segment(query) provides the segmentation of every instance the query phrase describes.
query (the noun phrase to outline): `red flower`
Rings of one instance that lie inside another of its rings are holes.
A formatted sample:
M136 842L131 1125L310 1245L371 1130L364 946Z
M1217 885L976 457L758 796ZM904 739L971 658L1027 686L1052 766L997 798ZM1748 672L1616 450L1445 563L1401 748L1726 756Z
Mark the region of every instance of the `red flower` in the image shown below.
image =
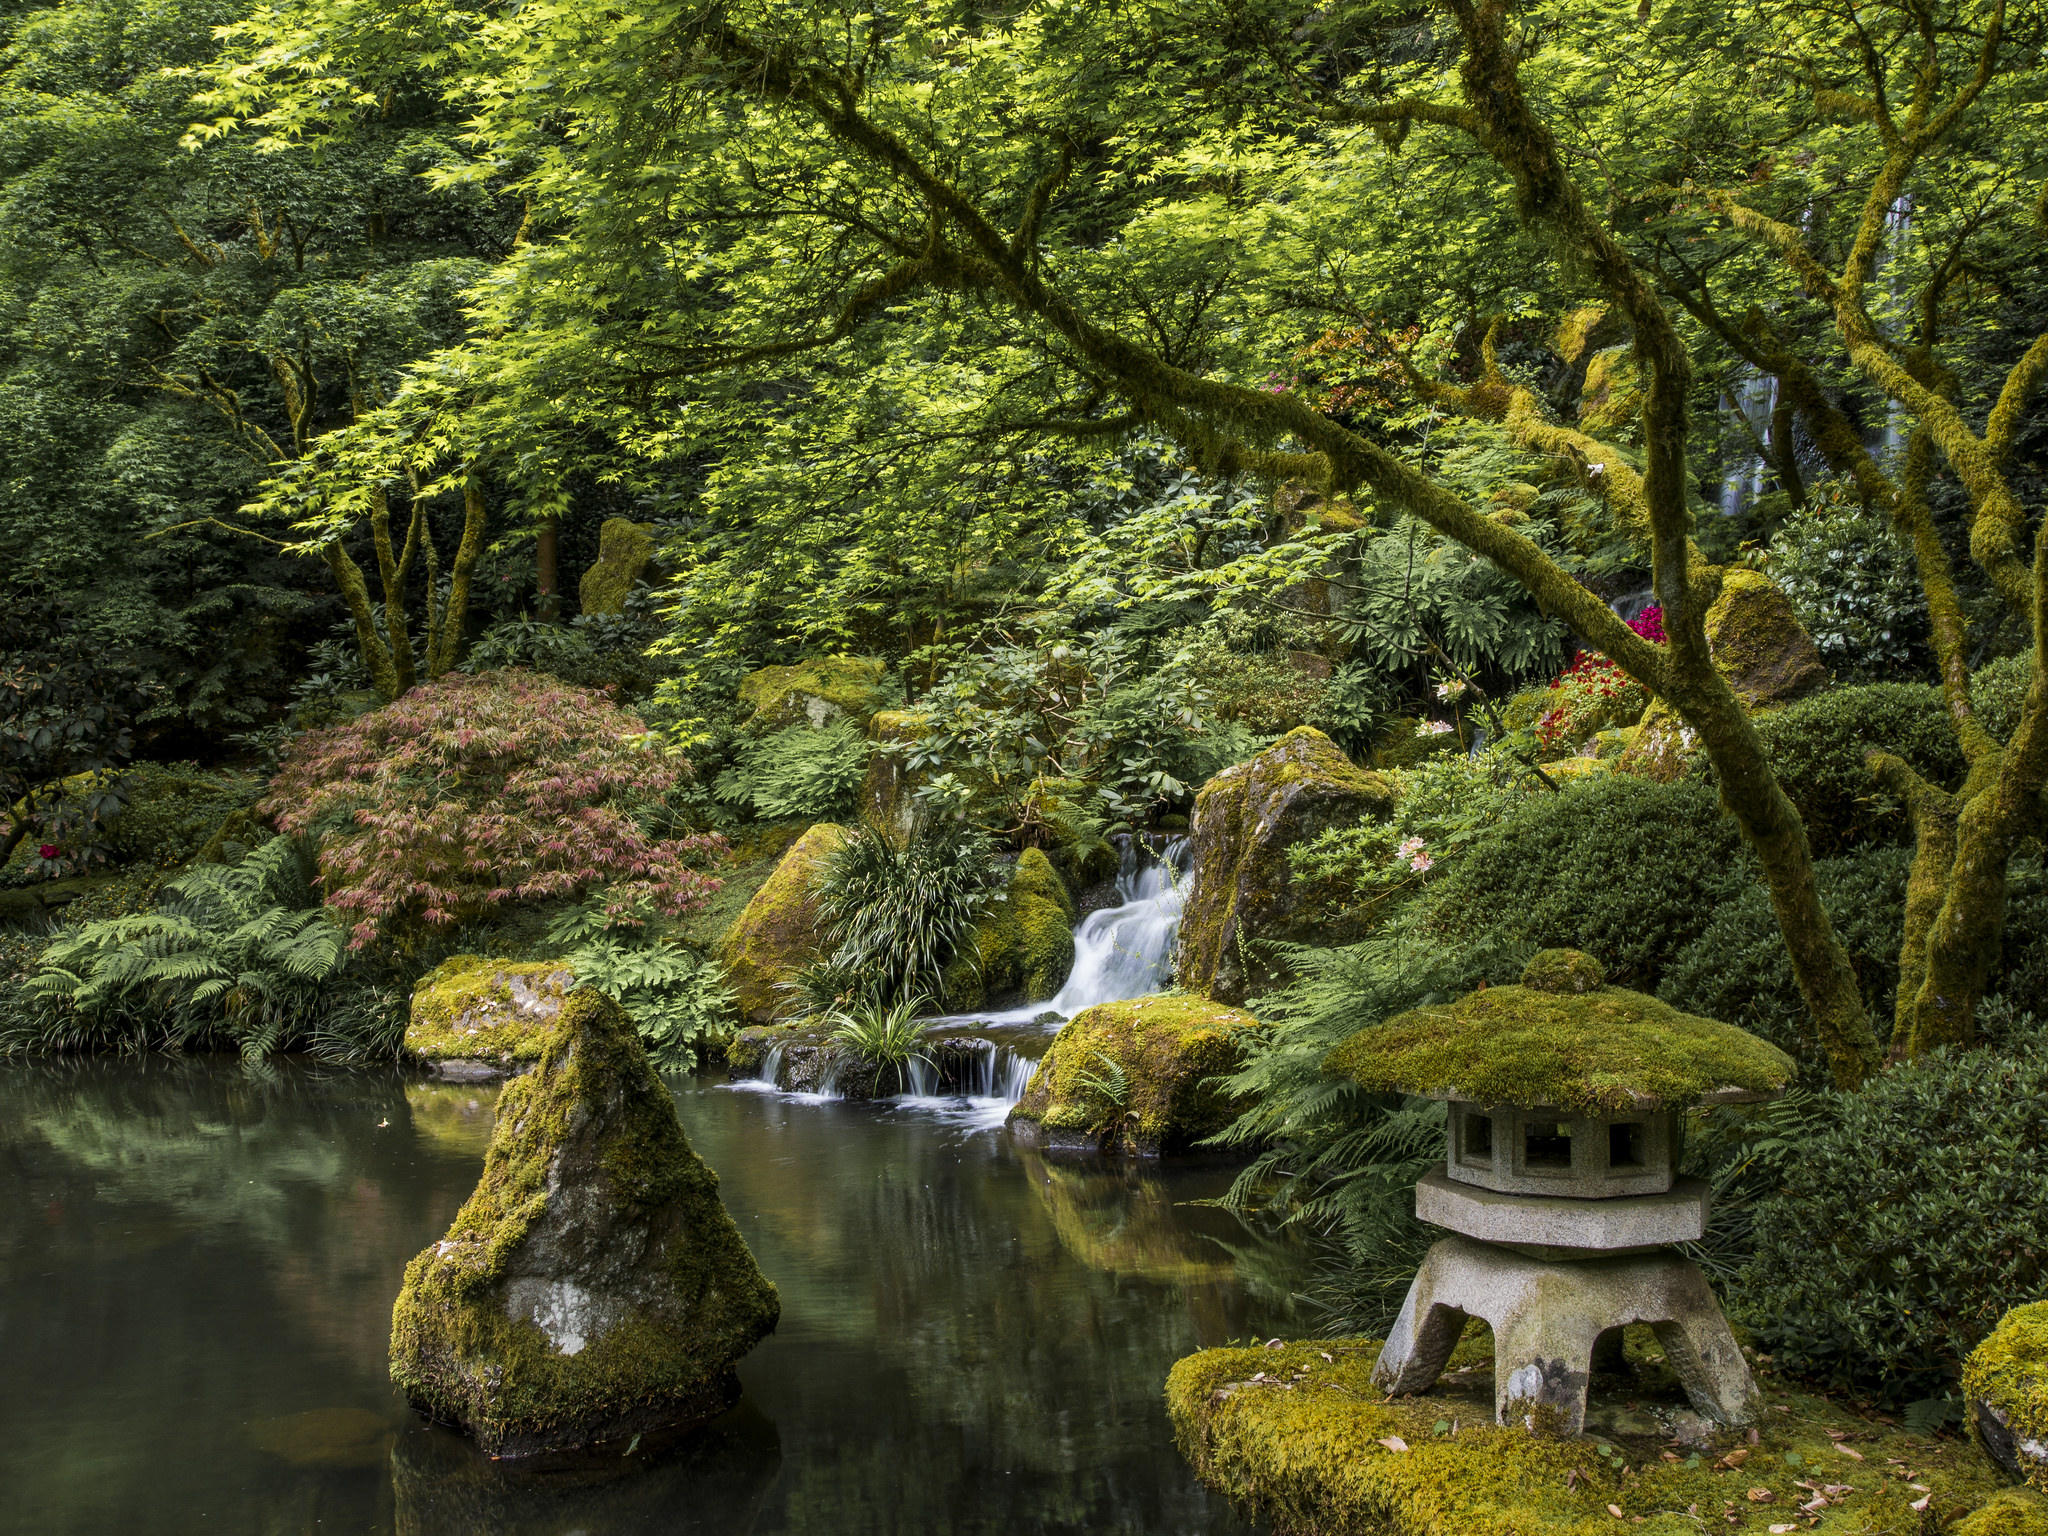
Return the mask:
M62 851L59 846L50 844L42 844L39 849L40 858L49 862L57 859L61 856Z

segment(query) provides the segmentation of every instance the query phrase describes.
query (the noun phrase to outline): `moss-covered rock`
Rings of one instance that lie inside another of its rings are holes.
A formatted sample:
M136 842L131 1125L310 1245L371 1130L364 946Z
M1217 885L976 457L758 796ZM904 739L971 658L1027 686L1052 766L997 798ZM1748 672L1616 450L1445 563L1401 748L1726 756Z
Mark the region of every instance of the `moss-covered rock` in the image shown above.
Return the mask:
M2008 1489L1998 1494L1950 1528L1951 1536L2048 1536L2048 1500L2028 1489Z
M871 754L859 798L863 819L900 837L908 836L915 824L917 813L915 792L923 780L923 773L909 767L900 749L916 741L924 733L915 713L902 710L881 710L868 719L867 734L879 749Z
M422 1413L465 1429L492 1455L522 1455L574 1449L702 1422L727 1408L739 1393L734 1365L777 1321L780 1306L718 1196L716 1175L694 1153L629 1021L615 1002L588 990L573 993L548 1029L536 1070L504 1089L480 1182L444 1237L411 1261L392 1317L391 1377Z
M753 711L745 723L748 731L761 734L799 724L821 727L844 716L865 725L885 697L883 664L878 660L848 656L809 657L794 665L765 667L749 674L740 684L739 699Z
M1763 1097L1779 1092L1792 1078L1795 1063L1777 1048L1739 1028L1681 1012L1645 994L1597 984L1598 963L1574 951L1549 950L1532 959L1520 985L1481 989L1447 1005L1420 1007L1358 1032L1330 1052L1324 1067L1369 1089L1468 1100L1489 1105L1543 1106L1590 1115L1689 1105L1708 1097Z
M1003 901L993 903L961 946L943 978L947 1006L959 1010L1052 998L1063 984L1073 964L1075 905L1051 860L1038 848L1024 850L1014 869Z
M1346 1338L1206 1351L1179 1361L1168 1378L1166 1396L1178 1443L1202 1480L1249 1511L1278 1536L1615 1536L1696 1536L1706 1528L1758 1536L1790 1528L1827 1536L1919 1536L1990 1504L1997 1494L1992 1473L1957 1440L1934 1441L1889 1429L1767 1377L1755 1444L1741 1431L1716 1431L1695 1421L1698 1449L1676 1437L1686 1420L1635 1401L1622 1426L1596 1438L1552 1440L1493 1423L1491 1363L1467 1341L1453 1361L1468 1363L1427 1394L1390 1400L1371 1380L1378 1341Z
M1828 675L1815 646L1799 622L1788 598L1761 572L1738 568L1725 573L1719 594L1703 621L1714 663L1748 709L1764 709L1798 699L1824 686ZM1668 782L1684 774L1698 746L1697 736L1663 700L1655 700L1643 714L1636 736L1616 764L1623 771Z
M574 980L561 961L518 963L473 955L455 955L416 983L404 1045L407 1055L434 1065L445 1077L481 1076L522 1070L540 1057L546 1036Z
M601 525L598 559L584 572L578 587L582 613L620 615L635 584L644 577L655 553L654 525L650 523L640 523L614 516Z
M1464 744L1457 731L1433 731L1425 729L1426 721L1415 716L1396 716L1389 720L1374 737L1370 751L1370 760L1374 769L1390 772L1414 767L1439 754L1463 750Z
M834 823L818 823L805 832L786 852L720 941L718 954L742 1017L758 1024L776 1018L783 1004L781 984L821 956L823 941L815 904L815 883L823 863L847 839L846 829Z
M1202 999L1170 993L1087 1007L1060 1029L1009 1120L1019 1139L1055 1150L1155 1156L1183 1152L1229 1125L1243 1107L1209 1080L1241 1067L1249 1035L1261 1027L1249 1014Z
M1290 732L1260 754L1217 775L1197 794L1192 831L1194 863L1179 936L1178 973L1182 987L1227 1002L1238 1002L1280 979L1278 967L1258 946L1275 941L1332 943L1342 937L1322 927L1322 909L1304 902L1287 859L1288 849L1330 830L1384 814L1392 806L1393 790L1382 776L1359 769L1322 733L1306 727Z
M2048 1300L2013 1309L1965 1362L1961 1385L1969 1408L1972 1432L1991 1459L2011 1476L2023 1477L2041 1491L2048 1492Z

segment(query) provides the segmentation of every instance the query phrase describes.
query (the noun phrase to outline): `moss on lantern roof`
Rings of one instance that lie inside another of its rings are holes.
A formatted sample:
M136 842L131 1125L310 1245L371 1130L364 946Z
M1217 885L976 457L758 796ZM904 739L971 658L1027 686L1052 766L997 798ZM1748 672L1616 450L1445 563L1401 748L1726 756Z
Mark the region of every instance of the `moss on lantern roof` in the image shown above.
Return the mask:
M1532 961L1520 984L1480 990L1447 1005L1419 1007L1353 1035L1329 1054L1324 1067L1368 1088L1500 1105L1540 1106L1591 1115L1690 1104L1713 1095L1767 1096L1786 1086L1795 1066L1782 1051L1738 1027L1683 1013L1643 993L1602 985L1596 961L1572 951L1545 951Z

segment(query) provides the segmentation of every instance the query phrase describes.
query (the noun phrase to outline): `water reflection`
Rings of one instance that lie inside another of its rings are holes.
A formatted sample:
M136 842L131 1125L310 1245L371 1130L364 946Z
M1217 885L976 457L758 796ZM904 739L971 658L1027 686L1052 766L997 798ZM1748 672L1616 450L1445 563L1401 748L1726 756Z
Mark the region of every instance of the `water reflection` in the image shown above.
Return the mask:
M1234 1515L1196 1486L1172 1447L1159 1396L1166 1368L1188 1349L1281 1326L1286 1258L1249 1244L1220 1213L1188 1203L1220 1191L1228 1175L1211 1169L1144 1175L1050 1164L973 1125L866 1105L798 1105L705 1082L676 1085L682 1118L783 1302L782 1329L742 1364L743 1406L668 1456L638 1456L632 1475L539 1477L481 1461L466 1443L413 1418L384 1378L389 1311L406 1261L444 1228L472 1185L490 1124L490 1090L291 1068L253 1077L231 1064L143 1061L0 1069L0 1352L15 1390L0 1396L0 1530L48 1535L112 1530L313 1532L1240 1531Z

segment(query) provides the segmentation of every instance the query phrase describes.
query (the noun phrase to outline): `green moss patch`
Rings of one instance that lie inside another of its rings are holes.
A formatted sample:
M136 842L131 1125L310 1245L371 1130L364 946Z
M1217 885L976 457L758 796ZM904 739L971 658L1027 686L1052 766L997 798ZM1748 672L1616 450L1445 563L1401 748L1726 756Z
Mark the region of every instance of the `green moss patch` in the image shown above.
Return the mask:
M795 665L765 667L748 675L740 684L739 699L753 711L746 724L750 731L767 731L805 722L818 727L843 714L864 724L884 699L884 666L879 660L847 656L808 657Z
M1196 997L1163 994L1087 1008L1061 1028L1010 1118L1019 1131L1057 1149L1155 1155L1183 1152L1229 1125L1242 1107L1210 1080L1239 1068L1249 1033L1261 1025L1244 1012Z
M1353 1035L1325 1058L1325 1068L1375 1090L1464 1099L1483 1104L1542 1106L1593 1115L1637 1109L1689 1105L1721 1090L1764 1096L1782 1089L1794 1073L1793 1061L1777 1048L1733 1026L1683 1013L1644 994L1610 986L1574 995L1520 985L1482 989L1451 1004L1417 1008Z
M1854 1417L1825 1399L1788 1391L1770 1377L1755 1446L1739 1431L1718 1433L1702 1449L1679 1443L1650 1415L1633 1416L1646 1432L1558 1441L1493 1424L1491 1368L1460 1347L1471 1367L1428 1395L1390 1400L1370 1380L1379 1342L1355 1339L1204 1351L1176 1364L1165 1392L1178 1443L1201 1478L1285 1536L1604 1536L1623 1531L1659 1536L1697 1536L1702 1530L1767 1533L1774 1527L1853 1536L1919 1536L1987 1503L1997 1486L1988 1468L1959 1440L1929 1441Z
M1961 1388L1971 1407L1974 1429L1995 1459L2018 1470L2039 1489L2048 1493L2048 1300L2013 1309L1965 1361Z
M774 1326L780 1305L718 1197L716 1175L695 1155L625 1013L602 994L578 990L562 1006L534 1071L503 1090L480 1182L446 1234L411 1262L393 1314L390 1374L415 1405L434 1418L468 1428L486 1450L507 1455L566 1449L710 1417L737 1395L732 1364Z
M847 840L846 829L834 823L818 823L807 830L785 853L719 942L718 953L743 1016L758 1023L774 1018L784 999L779 985L820 955L821 941L814 899L815 880L825 859Z
M1033 847L1019 857L1002 902L994 903L962 944L943 981L949 1006L959 1010L979 1007L1006 996L1026 1001L1050 999L1061 987L1073 963L1074 902L1047 854Z
M581 610L586 614L622 614L628 597L649 566L655 550L654 525L615 517L606 519L601 528L598 558L581 577L578 594Z
M425 1061L478 1060L505 1066L534 1061L540 1057L548 1031L574 978L560 961L517 963L473 955L456 955L416 983L404 1045L408 1054Z

